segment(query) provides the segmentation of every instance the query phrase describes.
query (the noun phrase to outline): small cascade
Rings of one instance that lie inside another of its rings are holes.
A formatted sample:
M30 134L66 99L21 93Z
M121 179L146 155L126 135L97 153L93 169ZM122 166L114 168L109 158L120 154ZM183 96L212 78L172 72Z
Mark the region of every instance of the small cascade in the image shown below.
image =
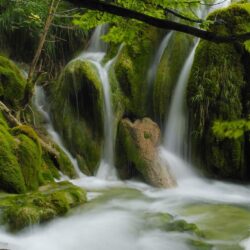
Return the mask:
M84 176L80 170L77 161L66 148L63 143L61 139L59 134L56 131L53 126L52 121L48 112L45 107L47 102L43 88L40 86L36 86L35 89L34 97L33 101L35 106L40 113L43 117L43 118L46 123L45 127L48 133L51 137L52 139L61 149L68 157L72 164L76 172L79 177L83 177Z
M185 99L186 89L195 55L195 51L200 39L196 40L192 49L184 64L183 68L181 72L175 88L173 93L166 125L165 127L164 136L163 146L160 150L160 154L161 158L167 162L175 176L176 176L177 180L188 178L196 176L195 172L187 162L188 150L188 140L187 136L188 124L187 109L186 111ZM229 0L222 1L220 0L215 1L215 5L209 8L201 8L197 14L203 19L208 13L217 9L218 8L226 7L232 2Z
M98 26L94 32L91 39L90 43L89 48L78 56L75 60L87 60L93 64L96 68L98 72L101 82L103 86L104 100L104 144L103 157L100 165L96 175L98 178L105 179L116 179L116 172L114 166L114 146L113 129L113 121L114 121L113 117L112 102L110 94L111 92L110 88L109 75L109 70L114 61L116 57L110 60L103 66L102 61L106 53L106 48L100 37L105 34L106 30L106 26Z
M102 41L101 37L106 34L107 30L107 25L99 25L101 26L97 26L93 33L89 42L89 46L88 47L87 52L94 52L92 53L101 52L106 52L107 48L107 44Z
M147 78L148 86L150 87L153 83L156 77L156 75L160 62L165 50L167 47L172 36L173 32L169 32L164 38L161 43L154 58L152 65L149 70L148 73Z
M177 82L176 87L173 94L166 126L165 130L164 143L165 148L170 151L180 156L184 156L186 154L185 150L185 146L187 130L187 119L186 115L187 113L185 109L185 92L194 58L196 46L194 46L187 59L184 65L181 73Z

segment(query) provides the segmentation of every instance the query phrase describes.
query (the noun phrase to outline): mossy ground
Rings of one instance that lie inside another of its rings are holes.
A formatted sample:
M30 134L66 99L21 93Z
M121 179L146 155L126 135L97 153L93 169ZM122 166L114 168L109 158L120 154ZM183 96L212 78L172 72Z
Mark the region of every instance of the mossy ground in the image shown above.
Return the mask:
M40 223L48 221L58 216L63 216L72 208L79 205L84 204L87 200L85 191L67 182L61 182L52 184L42 187L40 187L39 191L22 195L10 195L0 194L0 204L1 218L2 224L7 224L9 230L13 231L17 231L29 226Z

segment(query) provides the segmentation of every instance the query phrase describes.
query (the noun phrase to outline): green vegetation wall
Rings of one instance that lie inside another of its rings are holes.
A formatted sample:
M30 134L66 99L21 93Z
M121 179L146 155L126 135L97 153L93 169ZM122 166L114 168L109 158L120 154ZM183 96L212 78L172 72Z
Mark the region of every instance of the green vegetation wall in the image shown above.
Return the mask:
M188 87L188 103L191 122L191 137L196 156L199 155L199 159L195 158L206 172L218 178L239 179L244 179L249 178L249 162L248 158L249 146L249 139L245 134L239 138L225 139L216 137L213 132L212 128L215 121L232 121L244 118L248 118L249 114L249 69L249 42L244 43L226 44L217 44L205 41L201 41L197 48L194 62ZM226 9L219 10L211 14L208 19L213 20L215 19L220 21L209 27L209 30L226 35L230 35L234 33L246 32L250 32L250 4L235 4Z

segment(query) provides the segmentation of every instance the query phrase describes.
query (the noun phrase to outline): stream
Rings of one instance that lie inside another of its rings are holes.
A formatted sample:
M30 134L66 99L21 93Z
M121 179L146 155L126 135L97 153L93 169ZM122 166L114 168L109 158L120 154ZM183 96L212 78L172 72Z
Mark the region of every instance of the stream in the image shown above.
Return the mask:
M100 36L105 33L105 26L99 26L93 35L88 49L73 60L88 60L95 66L103 85L105 117L104 123L105 133L104 149L101 163L96 176L88 177L81 173L76 161L65 147L58 133L54 130L46 104L46 98L42 87L36 87L35 96L35 105L47 122L46 127L48 133L68 156L74 166L79 178L70 182L87 190L89 202L83 206L73 210L68 216L56 219L51 222L29 228L15 235L6 232L4 228L0 228L0 249L23 250L143 250L200 250L239 250L243 249L250 250L250 186L209 180L199 175L185 158L188 142L184 140L186 132L185 104L179 101L184 100L185 88L193 60L196 45L194 45L184 65L174 92L166 126L164 142L159 149L159 155L169 166L178 183L177 188L167 189L161 189L152 187L138 180L122 181L117 178L114 166L113 155L114 142L113 133L113 114L110 96L108 72L116 57L112 59L103 66L102 61L107 48L100 42ZM160 46L148 75L148 84L153 84L156 68L169 41L172 33L168 33ZM199 230L198 234L194 224Z

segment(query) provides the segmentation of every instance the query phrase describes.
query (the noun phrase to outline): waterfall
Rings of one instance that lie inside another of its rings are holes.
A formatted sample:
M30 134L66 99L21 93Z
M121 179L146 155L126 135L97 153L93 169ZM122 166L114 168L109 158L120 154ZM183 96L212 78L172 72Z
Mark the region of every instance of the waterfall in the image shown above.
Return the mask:
M44 91L42 87L40 86L35 86L35 90L33 102L38 111L42 116L45 122L46 122L46 127L45 125L46 130L51 137L52 139L61 149L68 157L72 164L79 178L84 176L80 170L77 161L71 154L64 145L59 135L54 128L53 125L52 121L48 112L45 108L47 103Z
M164 135L163 146L160 151L161 158L167 162L177 179L183 178L187 178L192 177L196 175L189 164L185 160L188 154L188 140L187 136L188 120L185 99L186 101L186 89L188 81L194 58L196 48L198 44L199 40L197 40L194 45L190 53L185 62L173 93L168 116L165 128ZM200 8L198 15L203 19L207 14L209 12L213 11L218 8L226 7L230 4L230 0L224 1L219 0L215 1L215 5L208 9L206 8Z
M172 36L173 32L169 32L164 38L161 43L154 58L152 65L148 71L147 80L149 87L152 85L156 77L156 75L160 62L165 50L167 47Z
M172 100L170 105L170 109L165 130L164 137L164 145L166 149L180 156L184 156L186 152L185 151L185 145L187 129L187 115L186 117L187 112L185 109L185 92L194 58L196 46L194 46L187 59L184 65L176 85L176 87L172 96Z
M110 60L103 66L102 61L106 53L107 48L101 40L101 36L105 34L106 30L106 26L104 25L102 26L98 26L95 30L90 41L89 48L78 56L75 60L86 60L90 62L95 66L97 70L103 87L104 101L104 143L102 160L98 170L96 176L102 179L116 179L116 172L114 166L114 130L114 119L112 105L110 85L109 78L109 70L116 57Z

